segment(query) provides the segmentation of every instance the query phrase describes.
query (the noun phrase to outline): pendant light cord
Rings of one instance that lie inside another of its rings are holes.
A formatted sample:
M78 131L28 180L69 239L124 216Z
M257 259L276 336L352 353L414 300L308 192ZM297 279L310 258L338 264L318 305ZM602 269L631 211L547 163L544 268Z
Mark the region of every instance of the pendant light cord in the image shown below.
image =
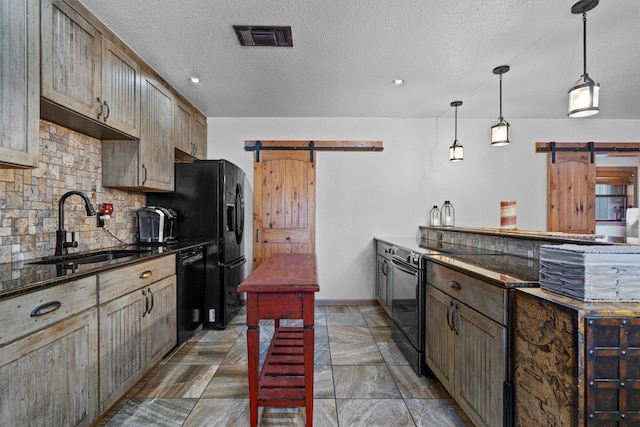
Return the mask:
M587 25L586 12L583 12L583 75L585 82L586 82L588 78L587 69L587 47L586 49L587 41Z
M501 121L503 120L502 109L502 73L500 73L499 80L500 95L499 106L500 110L499 115L499 121Z
M455 127L454 138L454 142L457 142L457 105L455 108Z

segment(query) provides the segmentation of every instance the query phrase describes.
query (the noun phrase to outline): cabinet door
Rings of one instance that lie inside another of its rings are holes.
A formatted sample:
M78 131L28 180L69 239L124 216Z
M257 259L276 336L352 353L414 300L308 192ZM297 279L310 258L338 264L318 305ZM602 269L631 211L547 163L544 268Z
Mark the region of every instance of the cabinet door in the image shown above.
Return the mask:
M145 316L144 321L146 325L147 359L148 367L152 366L168 353L177 343L177 303L176 276L174 275L157 282L147 288L147 296L150 300L150 307Z
M138 178L140 187L156 190L174 191L174 151L172 138L173 122L173 107L174 101L172 93L152 77L144 74L141 85L141 134L139 144L139 163Z
M390 314L388 310L387 303L387 278L390 271L389 265L388 261L384 258L378 255L376 259L376 298L386 311Z
M174 133L173 140L175 148L187 154L192 155L193 150L191 141L192 135L191 136L192 128L193 111L190 106L178 98L175 98L174 113L174 126L173 131Z
M197 112L194 112L192 124L192 133L193 155L199 159L207 159L207 126L206 117L202 115Z
M0 68L0 164L8 164L14 166L36 167L38 165L39 131L39 51L40 47L39 28L40 9L38 0L20 0L18 1L3 1L0 5L0 57L2 61Z
M142 295L143 290L137 290L99 307L100 329L100 410L105 411L114 403L144 374L145 364L145 345L143 333L143 315L146 310L147 299Z
M455 329L460 333L456 337L456 392L454 397L466 413L474 420L474 424L494 427L503 425L503 385L507 378L507 329L463 304L456 301L454 315Z
M76 426L89 426L98 417L98 328L97 309L93 308L10 344L0 347L0 426Z
M65 3L58 0L42 0L41 37L42 48L41 57L41 95L50 100L85 116L97 119L101 104L98 100L101 95L101 36L97 29Z
M103 37L102 56L102 89L103 113L99 120L107 125L122 131L136 138L140 137L140 69L138 63L113 43Z
M455 335L450 326L450 321L453 309L451 297L439 291L429 284L427 287L426 318L426 337L425 341L426 349L426 363L447 390L453 395L454 377L454 343Z

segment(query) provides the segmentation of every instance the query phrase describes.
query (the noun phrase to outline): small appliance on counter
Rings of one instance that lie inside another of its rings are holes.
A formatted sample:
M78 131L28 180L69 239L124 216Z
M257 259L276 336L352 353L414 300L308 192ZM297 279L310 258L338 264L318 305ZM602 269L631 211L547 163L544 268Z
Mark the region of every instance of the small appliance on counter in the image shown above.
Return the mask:
M156 206L148 206L137 210L139 230L139 243L150 245L166 245L176 243L176 238L174 235L174 227L177 217L176 213L173 209Z

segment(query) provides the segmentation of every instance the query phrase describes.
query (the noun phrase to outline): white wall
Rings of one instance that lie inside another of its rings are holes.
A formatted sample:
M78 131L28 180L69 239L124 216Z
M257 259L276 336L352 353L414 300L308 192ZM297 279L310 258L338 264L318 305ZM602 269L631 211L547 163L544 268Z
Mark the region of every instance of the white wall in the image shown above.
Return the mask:
M208 118L208 158L224 158L235 163L245 170L249 184L253 182L253 153L244 151L244 140L383 140L383 152L323 152L317 154L317 232L316 241L321 289L317 299L373 299L373 237L414 237L418 226L426 224L427 211L435 204L441 206L445 199L450 200L456 209L456 225L499 227L499 200L517 200L517 226L522 229L546 229L546 154L535 154L534 142L615 141L640 141L640 121L586 120L510 120L512 128L512 144L505 147L490 147L489 130L494 120L466 119L458 116L458 139L465 149L465 161L458 163L448 163L448 148L454 140L454 119L303 118ZM252 226L247 228L248 254L252 253ZM245 220L251 225L252 216Z

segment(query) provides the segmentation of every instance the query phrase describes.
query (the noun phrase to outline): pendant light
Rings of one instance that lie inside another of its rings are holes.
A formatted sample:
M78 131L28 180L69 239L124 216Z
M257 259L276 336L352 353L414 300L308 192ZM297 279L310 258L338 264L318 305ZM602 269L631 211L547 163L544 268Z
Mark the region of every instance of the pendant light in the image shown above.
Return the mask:
M507 64L502 66L499 66L493 69L493 74L499 74L500 86L500 99L499 104L500 106L498 122L491 127L491 144L494 146L502 146L510 144L509 137L509 130L510 126L509 123L504 120L502 114L502 75L510 70L510 68Z
M582 14L583 18L583 75L584 83L580 83L580 78L576 83L569 91L569 109L568 116L574 118L588 117L599 113L599 95L600 85L592 80L587 73L586 44L586 12L598 6L599 0L580 0L572 6L571 11L574 14Z
M457 108L462 105L462 101L453 101L450 105L455 108L455 133L454 140L453 144L449 148L449 162L458 162L463 160L463 146L458 142L457 137Z

